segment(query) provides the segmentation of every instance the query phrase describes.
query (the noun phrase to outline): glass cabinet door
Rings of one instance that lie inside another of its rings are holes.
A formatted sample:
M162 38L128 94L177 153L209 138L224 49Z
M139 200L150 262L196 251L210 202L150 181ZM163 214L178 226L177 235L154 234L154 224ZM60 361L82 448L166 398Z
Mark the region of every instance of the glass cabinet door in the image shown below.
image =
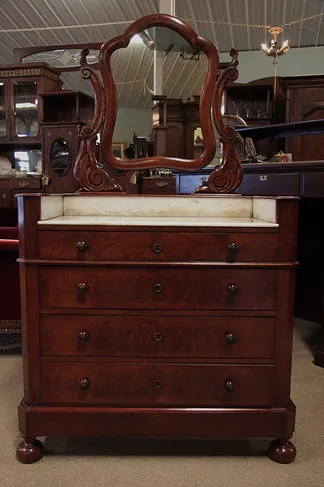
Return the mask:
M8 125L9 105L9 101L7 97L7 87L6 82L0 82L0 139L2 139L7 138L9 134Z
M39 132L38 111L37 82L32 80L22 80L13 82L13 92L14 116L13 137L23 138L26 137L37 137Z

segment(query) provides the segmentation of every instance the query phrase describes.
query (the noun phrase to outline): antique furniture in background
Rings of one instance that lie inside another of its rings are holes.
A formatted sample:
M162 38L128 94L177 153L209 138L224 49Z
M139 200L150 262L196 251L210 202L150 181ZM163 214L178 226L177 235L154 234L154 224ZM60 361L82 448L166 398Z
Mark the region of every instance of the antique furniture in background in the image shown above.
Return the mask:
M281 78L276 78L276 95L274 92L274 78L264 78L243 84L235 82L228 85L225 92L225 114L232 115L237 115L244 119L250 126L268 126L277 123L285 122L285 111L286 95L283 88L283 82ZM270 141L257 140L255 143L258 154L264 155L267 159L271 159L275 153L284 148L284 141L275 139Z
M77 191L79 189L78 184L73 174L73 167L79 150L80 140L79 135L83 126L91 122L94 110L94 99L83 93L69 90L55 93L49 92L41 95L43 100L44 112L42 122L43 159L44 175L45 182L44 187L44 191L50 193L68 193Z
M18 459L28 464L43 456L43 446L36 436L188 437L274 437L269 450L270 459L284 463L294 462L296 451L290 439L294 429L295 408L290 399L290 380L295 269L296 265L297 198L245 197L232 194L241 183L242 169L235 147L236 134L233 128L225 127L221 114L221 101L227 81L237 77L237 57L233 52L233 61L217 79L219 64L218 51L212 43L196 35L194 31L180 20L166 15L157 14L135 21L122 35L107 42L102 48L100 62L103 86L96 72L83 60L83 75L90 77L97 97L93 122L81 130L82 140L74 172L84 193L65 195L19 195L20 250L24 376L24 398L19 407L19 428L25 439L17 448ZM202 49L207 55L209 68L200 100L200 115L204 151L194 159L150 157L123 161L112 154L112 136L116 116L115 89L109 62L111 54L117 49L126 47L134 35L155 26L165 26L184 36L193 49ZM103 160L115 170L139 171L145 169L165 168L194 171L211 163L216 149L213 121L223 141L223 165L214 168L208 179L208 189L216 194L185 196L124 195L97 160L96 137L100 131Z
M287 94L286 115L286 122L297 122L310 121L320 119L324 120L324 108L323 104L324 96L324 76L306 76L302 77L283 78L284 87ZM286 142L286 151L292 153L294 161L324 161L324 133L320 135L307 135L302 138L300 137L288 138Z
M160 156L175 157L191 159L199 157L199 153L195 155L194 144L195 146L195 129L200 127L199 102L199 96L194 96L193 101L167 98L167 99L158 101L152 108L153 124L152 138L154 142L154 155Z
M43 63L27 65L28 67L20 65L13 65L1 66L0 71L0 140L1 144L6 143L21 145L25 146L28 143L40 143L40 132L39 128L43 113L43 107L41 99L38 95L46 91L52 91L59 90L61 85L60 83L59 72Z
M59 91L61 87L60 72L42 63L32 63L27 66L23 65L17 65L1 66L0 71L0 154L2 161L6 160L10 162L11 166L10 172L0 171L0 207L11 209L16 206L15 194L23 191L39 192L41 188L42 167L41 160L42 144L40 126L43 115L43 102L40 94L46 91Z

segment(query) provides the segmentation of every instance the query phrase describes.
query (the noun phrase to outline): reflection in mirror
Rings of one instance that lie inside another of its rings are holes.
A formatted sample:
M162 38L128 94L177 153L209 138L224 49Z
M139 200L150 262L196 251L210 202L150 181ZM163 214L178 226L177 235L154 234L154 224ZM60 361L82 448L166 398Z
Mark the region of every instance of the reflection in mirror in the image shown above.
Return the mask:
M186 39L176 32L168 28L159 26L148 28L133 37L127 48L119 49L112 54L111 67L117 90L118 105L117 116L113 137L113 143L123 142L126 148L132 148L136 158L159 156L193 159L202 154L204 150L199 111L200 94L207 70L207 58L204 52L192 48ZM199 133L199 142L195 142L197 129ZM121 158L128 159L124 151ZM152 98L155 83L156 93ZM156 66L156 75L154 78L154 66Z
M67 141L61 138L55 140L52 144L50 151L50 160L52 169L54 173L58 176L64 176L68 172L70 165L70 150L69 145Z

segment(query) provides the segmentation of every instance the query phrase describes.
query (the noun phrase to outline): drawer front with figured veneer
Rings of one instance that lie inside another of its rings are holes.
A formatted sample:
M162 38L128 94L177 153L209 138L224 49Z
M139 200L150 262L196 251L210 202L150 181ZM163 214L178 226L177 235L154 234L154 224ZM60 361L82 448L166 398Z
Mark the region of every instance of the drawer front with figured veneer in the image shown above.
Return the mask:
M14 179L10 180L10 187L16 189L20 189L22 193L25 189L29 188L37 189L41 188L41 180L39 179L35 179L29 178L31 179Z
M273 357L274 347L274 318L220 317L137 315L92 315L88 316L66 315L42 315L41 320L41 355L58 356L155 357L174 358L242 358L265 359Z
M276 269L234 269L193 266L189 267L85 267L61 267L41 266L39 272L39 282L40 304L41 308L74 308L85 309L89 308L126 309L199 309L254 310L275 310L276 304L276 293L277 273Z
M40 258L49 259L87 261L177 261L214 261L271 262L276 260L278 234L212 233L191 233L135 232L93 232L71 231L46 231L39 232L39 246L38 253Z
M208 407L219 406L235 407L240 406L270 406L272 399L273 376L274 367L269 365L261 366L209 365L149 364L145 363L139 364L79 362L43 362L41 367L42 379L41 399L43 403L52 404L75 404L80 405L98 404L118 406L204 406Z

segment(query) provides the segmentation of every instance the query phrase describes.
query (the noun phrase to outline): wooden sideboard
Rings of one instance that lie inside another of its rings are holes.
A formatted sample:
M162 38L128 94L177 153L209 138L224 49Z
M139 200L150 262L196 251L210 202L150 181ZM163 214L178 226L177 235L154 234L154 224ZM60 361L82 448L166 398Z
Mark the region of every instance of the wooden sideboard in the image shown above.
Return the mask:
M314 161L310 162L247 164L243 166L244 170L243 182L236 192L246 195L274 196L278 195L287 196L300 196L298 242L298 257L299 265L297 269L295 316L307 320L322 323L321 336L315 352L315 364L324 367L324 256L323 252L324 244L323 224L324 218L324 161ZM176 181L178 194L191 194L203 181L207 179L212 169L206 169L196 173L177 174Z
M203 150L203 145L199 144L195 141L195 130L200 128L201 123L199 109L199 96L194 96L192 101L186 101L184 102L180 99L165 99L156 103L152 108L153 128L152 135L154 151L154 156L161 156L174 157L191 159L200 155Z
M300 77L283 78L283 84L286 94L286 113L285 122L301 122L315 120L324 118L324 108L323 104L324 94L324 76L306 76ZM286 152L293 153L293 160L301 160L314 161L324 159L324 134L309 134L302 137L294 137L286 139Z

